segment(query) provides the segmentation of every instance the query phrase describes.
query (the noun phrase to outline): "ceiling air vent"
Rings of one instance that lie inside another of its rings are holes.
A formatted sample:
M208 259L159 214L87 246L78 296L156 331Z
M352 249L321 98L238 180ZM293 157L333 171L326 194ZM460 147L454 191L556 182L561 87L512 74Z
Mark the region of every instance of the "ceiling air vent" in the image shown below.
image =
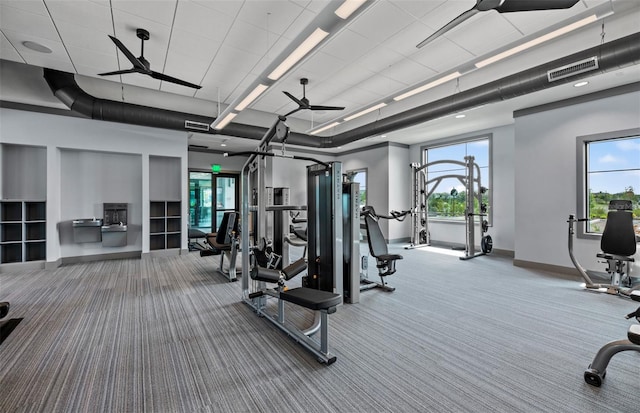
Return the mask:
M209 124L195 121L185 120L185 129L208 132L209 130L210 125Z
M551 82L561 79L573 76L579 74L598 69L598 60L596 56L594 56L589 58L567 65L551 70L547 72L548 81Z

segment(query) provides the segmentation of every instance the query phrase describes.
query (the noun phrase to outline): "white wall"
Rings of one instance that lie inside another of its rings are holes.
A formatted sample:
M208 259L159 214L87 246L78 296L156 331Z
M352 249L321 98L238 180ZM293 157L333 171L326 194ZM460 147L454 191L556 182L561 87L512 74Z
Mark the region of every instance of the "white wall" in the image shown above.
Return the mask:
M225 157L221 154L204 152L198 152L190 151L188 154L188 168L194 170L202 170L211 171L211 164L221 164L222 172L229 173L240 173L247 158L243 156Z
M576 212L577 195L576 184L576 137L587 135L610 132L640 127L640 93L636 92L519 117L515 121L515 162L516 167L514 196L515 200L515 256L517 260L572 267L567 251L567 219L569 214ZM576 256L585 268L602 269L595 256L599 249L599 242L594 240L577 239L575 245Z
M68 165L63 165L72 151L83 154L77 164L80 169L75 171L76 175L86 174L98 183L98 175L104 172L104 180L109 179L109 172L119 167L119 161L127 158L112 158L105 154L115 154L137 158L135 173L127 160L123 169L132 173L118 174L118 183L127 194L137 190L140 194L141 206L138 214L142 224L149 221L149 156L162 156L179 158L181 163L180 195L187 197L187 134L183 132L77 118L0 108L0 143L46 147L47 253L47 262L56 262L64 256L61 248L58 224L67 218L66 202L62 194L67 194L79 177L72 178ZM72 198L83 207L77 213L87 214L94 211L97 200L94 192L77 190ZM143 224L141 234L142 242L135 241L136 248L148 253L149 226ZM96 153L102 153L100 159L119 159L112 165L103 164L99 169L90 161ZM187 249L187 220L184 218L182 248ZM4 168L0 168L4 188L7 179L12 180ZM182 216L187 217L188 203L184 198ZM109 253L114 249L104 248L100 253ZM76 253L65 249L64 253Z
M411 171L409 159L409 147L391 145L388 149L388 210L402 211L411 209ZM411 220L409 215L404 221L388 220L388 235L387 237L389 241L402 241L406 242L410 239L411 229Z

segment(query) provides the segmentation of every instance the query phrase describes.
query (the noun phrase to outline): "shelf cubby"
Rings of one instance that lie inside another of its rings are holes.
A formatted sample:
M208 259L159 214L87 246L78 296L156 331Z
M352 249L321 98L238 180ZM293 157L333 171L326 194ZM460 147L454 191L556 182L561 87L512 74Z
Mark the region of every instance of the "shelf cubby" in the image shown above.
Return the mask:
M46 260L46 202L35 200L0 200L0 264L14 263Z
M181 211L181 201L170 201L150 201L150 219L149 223L150 241L150 250L159 250L180 248L182 236L181 231L182 224Z

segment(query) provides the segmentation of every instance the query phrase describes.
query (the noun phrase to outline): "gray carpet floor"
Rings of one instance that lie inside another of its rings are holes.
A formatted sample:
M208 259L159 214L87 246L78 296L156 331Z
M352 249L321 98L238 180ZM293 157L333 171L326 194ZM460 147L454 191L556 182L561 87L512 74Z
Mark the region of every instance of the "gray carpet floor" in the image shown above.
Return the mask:
M329 367L318 363L312 355L240 301L240 282L231 283L215 272L217 257L200 258L197 253L143 260L119 260L69 265L53 270L0 273L0 299L12 302L9 317L25 318L0 347L0 412L483 412L640 412L640 353L621 353L612 360L602 388L588 386L581 377L598 349L608 341L624 338L630 322L623 317L638 306L626 299L581 290L578 281L512 266L509 258L490 256L466 261L428 251L390 247L390 252L405 255L389 282L397 288L392 294L379 290L363 291L360 304L342 306L330 318L330 348L339 359ZM293 321L303 326L314 318L306 310L287 304Z

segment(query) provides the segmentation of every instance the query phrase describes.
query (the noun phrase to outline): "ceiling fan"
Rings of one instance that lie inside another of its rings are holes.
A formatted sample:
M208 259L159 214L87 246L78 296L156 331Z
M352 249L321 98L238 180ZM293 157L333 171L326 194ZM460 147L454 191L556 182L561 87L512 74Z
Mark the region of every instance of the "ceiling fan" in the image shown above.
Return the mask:
M299 105L298 108L284 115L286 117L298 111L303 110L340 110L344 110L344 107L331 106L311 105L306 97L306 90L305 86L308 84L309 80L306 78L301 78L300 83L303 88L303 96L300 100L288 92L284 91L282 92Z
M416 47L420 48L424 46L480 12L495 10L500 13L543 10L562 9L568 9L575 5L579 0L476 0L476 5L470 9L461 14L418 44Z
M163 81L169 82L197 89L201 89L201 86L178 79L164 74L153 71L150 68L150 64L144 57L144 41L149 39L149 31L139 28L136 31L137 37L141 39L141 55L137 58L127 49L121 41L114 37L109 35L109 37L114 42L117 47L127 58L133 65L132 69L121 70L103 73L98 74L101 76L105 76L132 73L141 73Z

